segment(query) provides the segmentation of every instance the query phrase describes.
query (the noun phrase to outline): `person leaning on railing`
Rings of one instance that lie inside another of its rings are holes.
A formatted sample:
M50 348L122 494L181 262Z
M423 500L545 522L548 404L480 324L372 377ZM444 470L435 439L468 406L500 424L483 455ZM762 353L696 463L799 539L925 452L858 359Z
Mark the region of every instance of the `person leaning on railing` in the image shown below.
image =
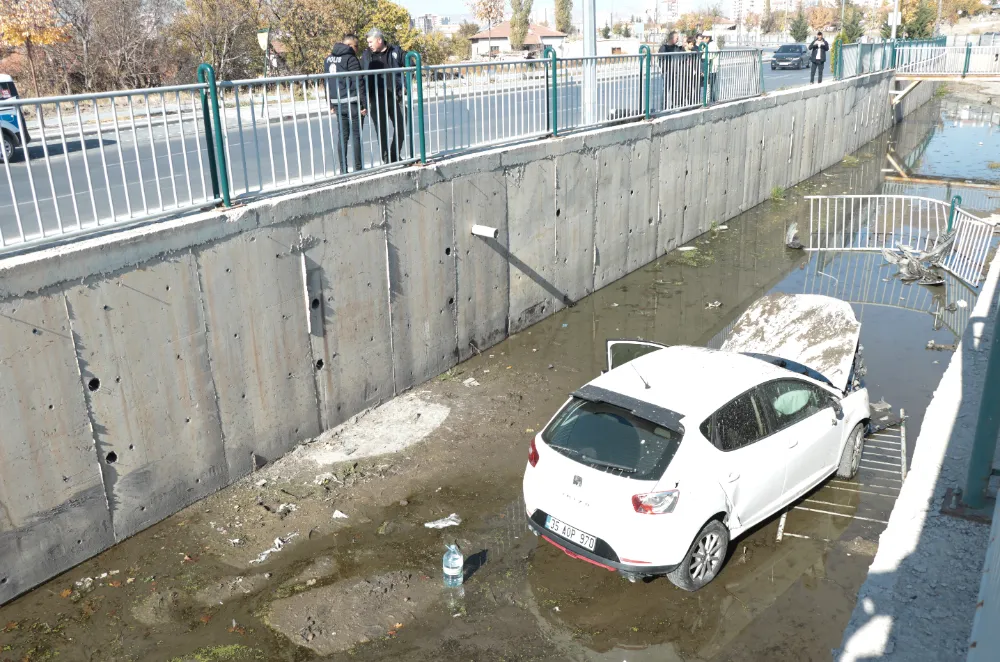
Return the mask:
M368 98L369 117L377 126L383 164L400 161L399 152L404 140L403 77L401 72L385 74L373 74L368 76L366 86ZM398 45L388 45L381 30L376 28L368 32L367 39L368 47L363 53L361 59L362 68L368 71L404 68L404 53ZM394 140L389 144L388 122L391 121L394 129Z
M327 78L327 92L331 110L337 112L339 133L338 152L342 174L347 174L348 170L347 162L348 136L353 154L354 171L360 171L363 167L361 144L361 118L367 114L367 102L363 76L355 74ZM334 45L330 56L326 58L324 65L325 71L329 74L348 74L362 71L361 63L357 56L358 38L352 34L345 34L341 43Z
M661 59L664 86L663 105L664 109L676 107L680 105L678 78L679 71L677 66L680 62L675 58L665 57ZM679 34L672 30L658 50L658 54L669 54L683 52L683 48L679 42Z

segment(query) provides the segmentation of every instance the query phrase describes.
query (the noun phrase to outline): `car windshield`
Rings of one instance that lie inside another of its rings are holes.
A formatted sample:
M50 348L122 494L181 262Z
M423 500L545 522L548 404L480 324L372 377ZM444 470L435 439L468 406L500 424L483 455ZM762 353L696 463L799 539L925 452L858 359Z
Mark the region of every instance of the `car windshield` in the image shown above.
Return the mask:
M558 452L574 460L596 468L639 480L659 480L680 445L681 434L637 417L625 409L604 403L573 398L542 433L542 439Z
M780 47L777 52L779 54L791 54L800 52L798 46L785 45Z

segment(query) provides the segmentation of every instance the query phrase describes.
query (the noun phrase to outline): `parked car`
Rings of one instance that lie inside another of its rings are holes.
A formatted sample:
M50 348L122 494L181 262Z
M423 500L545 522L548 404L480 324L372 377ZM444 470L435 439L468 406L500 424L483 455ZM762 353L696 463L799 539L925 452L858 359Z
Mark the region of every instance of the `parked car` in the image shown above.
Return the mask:
M721 350L684 346L667 346L643 340L608 340L606 372L574 392L541 432L531 440L522 487L530 529L572 557L621 574L632 580L665 574L678 588L698 590L718 575L731 540L784 509L830 477L852 478L858 469L870 413L859 340L861 327L849 304L824 296L775 294L762 298L743 314Z
M805 44L787 44L779 47L772 58L771 63L771 70L782 68L797 69L807 68L809 65L809 53Z
M31 143L31 137L24 122L24 117L20 110L6 103L18 98L16 86L11 76L4 74L0 74L0 139L2 143L3 156L9 161L13 159L15 150L24 146L22 142L21 127L24 127L25 143Z

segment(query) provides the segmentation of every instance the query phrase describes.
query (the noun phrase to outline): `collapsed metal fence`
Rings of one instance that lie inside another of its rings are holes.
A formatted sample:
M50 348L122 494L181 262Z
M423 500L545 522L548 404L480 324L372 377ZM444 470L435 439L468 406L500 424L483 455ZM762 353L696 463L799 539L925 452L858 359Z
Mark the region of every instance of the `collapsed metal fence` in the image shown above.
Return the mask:
M239 198L278 191L486 147L713 105L763 94L759 50L703 51L655 55L644 45L640 55L561 59L548 47L542 59L423 67L418 53L407 53L404 67L374 71L278 77L217 82L209 64L199 67L197 84L63 97L3 100L0 113L5 119L4 138L24 155L18 160L0 149L0 231L0 253L16 250L231 202Z

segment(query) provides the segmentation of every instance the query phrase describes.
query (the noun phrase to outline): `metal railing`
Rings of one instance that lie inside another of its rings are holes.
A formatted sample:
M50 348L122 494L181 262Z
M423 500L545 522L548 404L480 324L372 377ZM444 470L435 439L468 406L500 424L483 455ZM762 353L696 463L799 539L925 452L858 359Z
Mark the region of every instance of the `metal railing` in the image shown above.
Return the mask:
M97 230L113 224L123 224L212 205L221 201L220 183L214 178L211 126L207 114L210 87L207 83L94 94L3 101L4 107L13 109L20 115L18 142L24 146L22 162L11 163L0 149L0 165L7 188L0 187L0 250Z
M968 42L965 46L907 45L896 46L895 60L896 68L899 73L917 75L963 76L974 75L1000 75L1000 45L975 46Z
M910 196L880 195L842 195L838 196L807 196L810 210L809 234L806 246L807 250L893 250L899 247L926 252L932 250L947 233L955 232L952 243L941 263L942 267L975 287L979 285L987 255L992 244L995 222L979 219L958 207L959 197L950 204L939 200Z
M645 45L638 56L559 59L550 47L539 60L423 67L418 54L408 53L404 67L374 71L277 77L217 82L209 64L198 68L198 84L88 95L4 101L5 116L20 117L17 144L27 143L23 159L0 160L7 186L0 185L0 252L115 225L132 224L247 197L490 146L731 101L763 94L760 52L750 49L653 55Z
M875 43L864 43L838 44L839 52L836 63L836 75L837 79L849 78L875 72L888 70L892 68L893 44L889 42L877 42Z
M294 187L358 172L415 161L411 137L414 68L398 68L363 73L310 75L220 82L219 100L228 175L234 196Z
M550 130L550 114L548 92L550 81L549 63L545 60L523 60L497 63L426 66L423 73L423 101L427 155L439 155L472 148L546 135Z

